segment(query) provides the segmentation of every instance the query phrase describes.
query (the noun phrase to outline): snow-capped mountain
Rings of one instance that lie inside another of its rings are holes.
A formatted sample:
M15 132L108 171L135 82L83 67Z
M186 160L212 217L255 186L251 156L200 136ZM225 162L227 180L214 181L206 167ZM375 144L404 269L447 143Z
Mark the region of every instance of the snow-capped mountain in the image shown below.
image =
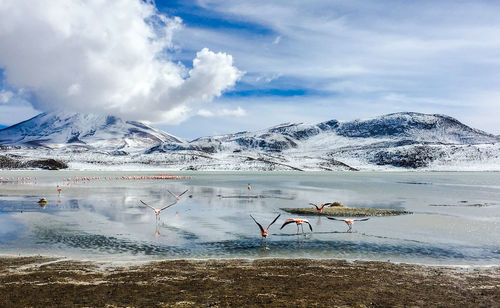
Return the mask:
M141 123L121 120L116 117L60 113L44 114L0 131L0 145L16 145L38 147L36 151L26 151L27 147L13 147L8 153L19 155L52 158L54 154L73 168L91 168L97 164L101 167L120 168L124 165L179 170L354 170L362 169L379 170L405 168L415 168L431 170L500 170L500 137L466 126L455 119L444 115L432 115L406 112L386 115L366 120L344 121L332 120L316 124L288 123L253 132L243 132L218 136L203 137L187 142Z
M220 164L216 161L235 161L230 165L250 169L256 165L263 165L271 169L327 170L350 169L383 166L414 168L429 167L436 163L466 163L498 160L500 138L476 129L471 128L450 117L443 115L431 115L407 112L391 114L365 120L345 121L331 120L317 124L287 123L255 132L242 132L219 136L202 137L188 143L180 144L163 143L150 149L147 153L204 153L203 163L189 165L193 169L208 168Z
M157 144L165 142L174 143L184 143L181 139L151 127L141 122L128 121L109 115L101 115L58 112L40 114L28 120L0 130L0 145L17 145L33 147L44 147L52 149L70 149L74 151L96 151L109 152L115 154L126 154L130 152L141 152Z

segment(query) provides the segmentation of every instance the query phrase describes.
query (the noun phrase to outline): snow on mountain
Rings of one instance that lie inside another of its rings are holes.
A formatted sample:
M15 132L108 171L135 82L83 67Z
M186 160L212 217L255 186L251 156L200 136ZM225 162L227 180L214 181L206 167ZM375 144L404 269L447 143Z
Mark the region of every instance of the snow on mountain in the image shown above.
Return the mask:
M16 145L36 147L44 147L52 149L70 149L74 151L101 151L116 154L126 154L130 152L141 152L159 143L167 142L172 143L184 143L181 139L151 127L140 122L128 121L112 116L58 112L40 114L28 120L0 130L0 145Z
M316 124L288 123L253 132L242 132L218 136L203 137L187 142L138 122L124 121L111 116L103 116L72 114L44 114L0 131L0 145L18 145L36 147L37 151L26 151L27 147L16 147L9 150L11 154L51 158L55 154L72 168L127 168L123 165L135 168L148 167L175 170L388 170L405 168L431 170L500 170L500 137L471 128L448 116L405 112L386 115L366 120L344 121L332 120Z
M386 115L371 119L341 122L335 119L317 124L286 123L255 132L243 132L218 136L203 137L181 145L165 143L152 148L146 153L172 153L188 155L192 153L203 153L205 157L203 163L196 162L188 167L192 169L209 169L218 163L214 161L209 161L207 157L223 161L230 161L241 168L250 169L257 164L264 165L271 170L280 169L309 170L329 170L385 167L428 168L439 162L466 164L468 160L489 163L493 162L493 168L500 169L498 145L500 141L499 137L469 127L450 117L443 115L431 115L407 112Z

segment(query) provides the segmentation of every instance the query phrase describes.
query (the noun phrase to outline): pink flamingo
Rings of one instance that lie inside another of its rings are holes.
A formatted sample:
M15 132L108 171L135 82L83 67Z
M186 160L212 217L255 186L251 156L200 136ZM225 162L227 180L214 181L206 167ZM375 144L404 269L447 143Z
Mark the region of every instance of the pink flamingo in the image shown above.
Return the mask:
M313 230L311 225L308 220L304 219L288 218L290 219L286 219L286 220L281 227L280 230L285 226L288 224L292 223L296 223L297 227L297 234L299 230L299 224L302 228L302 233L304 233L303 227L303 223L307 223L312 233Z
M318 206L318 205L313 203L309 203L309 204L314 206L319 214L320 213L321 213L324 207L331 204L333 203L323 203Z
M269 233L268 232L269 227L276 222L276 220L282 215L280 214L264 229L261 224L258 223L252 215L250 215L250 216L258 226L261 232L261 236L264 238L266 238L267 237Z
M160 216L161 211L165 210L165 209L170 207L177 203L177 201L173 203L163 207L159 209L158 209L154 207L149 205L141 200L140 201L141 203L147 206L152 209L155 213L156 214L156 218L159 219L159 214Z
M185 191L178 195L176 195L167 189L168 192L176 198L176 200L179 200L181 196L185 194L188 190L187 188Z
M351 232L352 230L352 226L355 221L365 221L369 220L369 218L357 219L340 219L333 217L326 217L331 220L341 221L345 222L348 226L348 228L347 232Z

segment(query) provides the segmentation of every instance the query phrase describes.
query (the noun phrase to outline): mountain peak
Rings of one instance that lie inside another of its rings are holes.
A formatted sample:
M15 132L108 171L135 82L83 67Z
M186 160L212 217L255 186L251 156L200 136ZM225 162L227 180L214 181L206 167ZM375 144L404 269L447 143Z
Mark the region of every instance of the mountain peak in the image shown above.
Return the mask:
M103 115L61 112L51 112L49 113L42 113L30 119L4 129L0 131L0 144L34 146L42 146L50 148L59 148L67 146L85 149L92 149L108 151L114 151L119 150L127 152L132 151L141 151L161 142L181 143L185 141L164 132L153 128L143 123L134 121L126 121L112 115Z

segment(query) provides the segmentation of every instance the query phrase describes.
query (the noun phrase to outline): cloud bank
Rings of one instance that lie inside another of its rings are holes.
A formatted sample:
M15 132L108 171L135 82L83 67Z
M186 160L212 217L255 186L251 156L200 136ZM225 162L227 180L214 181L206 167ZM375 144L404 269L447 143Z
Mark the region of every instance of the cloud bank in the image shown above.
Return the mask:
M383 0L377 1L355 0L272 1L260 0L197 0L195 9L179 16L200 11L211 18L217 17L224 22L225 27L203 23L205 19L185 20L187 26L179 31L183 38L180 43L182 51L199 50L201 46L226 51L238 59L238 67L246 72L233 93L222 98L218 103L237 104L242 106L253 119L255 129L300 117L318 122L334 118L347 120L370 117L400 111L414 111L428 113L446 113L472 126L500 135L498 120L500 109L498 89L500 78L500 1L455 1L451 0L433 1L428 0L414 1ZM255 113L257 107L269 109L269 105L280 105L282 111L296 106L296 114L277 112L267 122L262 112ZM301 94L290 98L289 91Z
M37 110L47 110L62 109L81 112L108 113L124 117L159 123L177 124L194 114L191 110L221 95L223 91L233 86L242 74L233 64L232 56L221 52L216 53L205 48L197 52L190 70L170 58L171 51L175 49L172 39L175 32L182 27L182 20L176 17L170 18L158 12L153 3L139 0L90 0L86 1L72 0L36 1L24 0L3 0L0 4L0 66L3 70L4 85L16 92L30 93L30 101ZM3 90L1 100L9 101L11 91Z

